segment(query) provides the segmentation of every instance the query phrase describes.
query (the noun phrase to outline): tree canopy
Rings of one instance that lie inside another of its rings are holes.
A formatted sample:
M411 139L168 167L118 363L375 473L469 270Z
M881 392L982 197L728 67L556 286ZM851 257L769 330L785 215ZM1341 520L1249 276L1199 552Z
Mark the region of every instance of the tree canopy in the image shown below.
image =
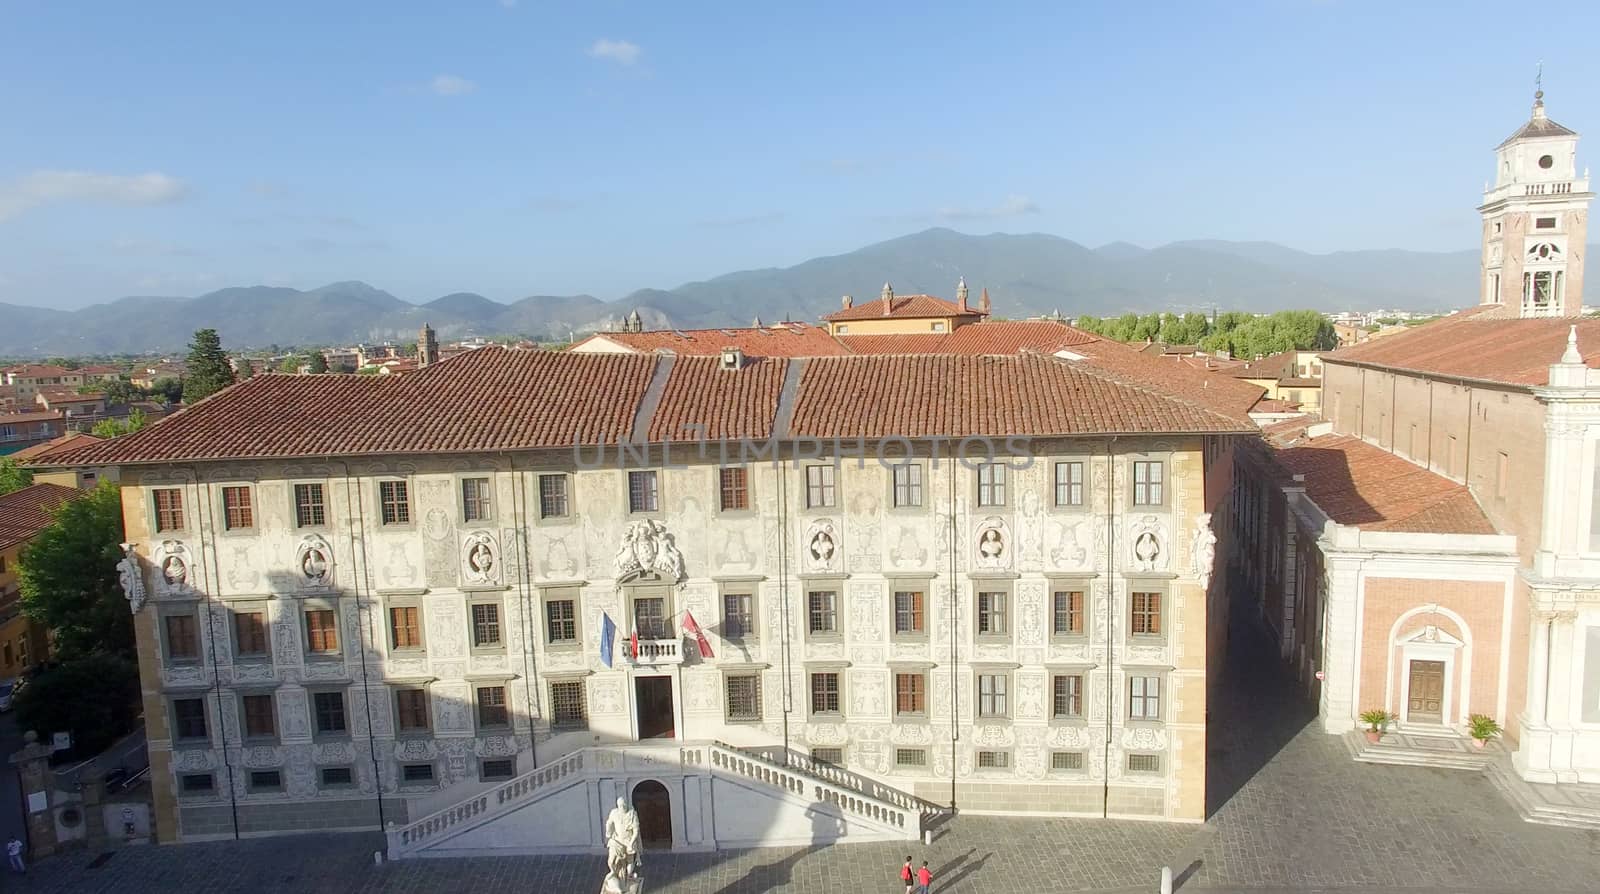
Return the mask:
M40 673L17 692L15 703L17 722L20 729L37 731L45 740L54 732L71 732L73 739L70 757L81 758L98 754L134 728L138 716L140 689L137 667L131 658L119 655L94 654L63 662Z
M20 555L19 570L24 614L53 631L55 654L64 661L91 654L108 653L133 658L135 651L131 614L121 590L117 564L124 557L120 544L124 538L121 499L117 485L103 481L96 489L56 510L52 524L39 533Z
M1240 312L1222 313L1211 319L1200 313L1176 314L1153 313L1142 315L1128 313L1116 318L1080 317L1074 322L1076 327L1119 341L1130 342L1154 341L1170 345L1197 345L1205 351L1228 350L1232 356L1247 359L1288 350L1330 350L1338 344L1332 325L1315 310L1284 311L1262 317Z
M95 436L103 438L112 438L140 430L148 424L148 418L143 412L136 409L125 418L108 418L97 423L92 427L91 432Z
M222 349L219 335L216 330L207 328L195 331L187 361L187 373L183 383L182 397L185 403L191 404L235 383L236 377L228 356Z
M306 363L309 372L313 374L320 374L329 372L329 365L324 354L320 351L315 350L308 352L306 358Z
M14 459L0 457L0 496L11 493L29 486L33 483L33 473L29 470L18 465Z

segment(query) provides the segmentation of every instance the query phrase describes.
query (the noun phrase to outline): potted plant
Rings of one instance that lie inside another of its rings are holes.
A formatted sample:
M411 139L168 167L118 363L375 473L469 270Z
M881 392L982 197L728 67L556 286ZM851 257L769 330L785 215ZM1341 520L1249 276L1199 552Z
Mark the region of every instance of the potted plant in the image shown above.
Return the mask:
M1363 712L1360 716L1360 720L1369 726L1365 733L1369 742L1376 743L1380 740L1384 725L1393 720L1393 715L1383 709L1371 709Z
M1471 714L1468 719L1469 733L1473 740L1475 747L1484 748L1488 740L1498 735L1503 731L1501 726L1490 716L1479 714Z

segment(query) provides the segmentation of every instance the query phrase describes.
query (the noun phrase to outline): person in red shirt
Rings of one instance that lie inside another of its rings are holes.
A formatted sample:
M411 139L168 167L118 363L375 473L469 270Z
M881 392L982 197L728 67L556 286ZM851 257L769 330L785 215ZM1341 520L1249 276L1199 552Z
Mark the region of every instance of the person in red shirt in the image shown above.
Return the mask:
M923 861L920 868L917 872L918 890L917 894L929 894L930 890L932 875L928 867L927 861Z
M900 877L905 886L905 894L914 894L914 889L916 885L916 879L911 857L907 856L905 863L900 871Z

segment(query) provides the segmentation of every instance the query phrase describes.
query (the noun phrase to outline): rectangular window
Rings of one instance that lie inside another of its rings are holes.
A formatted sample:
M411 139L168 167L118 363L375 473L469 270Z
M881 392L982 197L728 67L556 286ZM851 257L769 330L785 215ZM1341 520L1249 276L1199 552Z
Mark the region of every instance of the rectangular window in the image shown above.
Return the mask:
M760 721L762 717L760 677L755 674L728 675L725 680L727 711L727 720L732 721Z
M552 724L559 727L583 727L587 725L584 682L580 680L552 682L551 687Z
M1064 751L1056 751L1051 753L1051 769L1058 771L1073 771L1082 770L1084 765L1084 752Z
M1134 473L1134 506L1158 506L1164 504L1164 463L1160 461L1135 461L1133 465Z
M434 779L434 766L430 763L417 763L402 765L402 781L408 783L431 783Z
M980 751L976 753L977 767L981 769L1007 769L1010 765L1010 753L1001 751Z
M925 633L925 593L918 591L898 591L894 593L895 631L896 635L911 635Z
M1157 636L1161 634L1162 593L1156 592L1132 592L1130 596L1130 630L1134 635Z
M836 591L810 591L808 595L808 631L812 634L833 634L838 632L836 609Z
M753 622L753 598L752 594L736 593L726 593L723 598L724 607L722 633L724 638L737 641L755 633Z
M923 503L923 466L919 463L907 462L892 467L893 481L893 507L900 508L921 507Z
M257 657L266 655L269 651L268 635L265 613L261 611L239 611L234 614L235 641L238 657Z
M473 630L473 648L492 648L501 646L500 607L497 603L473 603L471 607Z
M1126 761L1127 771L1135 773L1159 773L1161 769L1161 760L1160 755L1152 754L1129 754Z
M1504 499L1508 491L1509 461L1508 454L1500 451L1497 456L1495 487L1495 497Z
M747 479L747 469L740 467L720 468L720 505L723 512L749 509Z
M215 788L215 778L213 774L206 773L198 774L184 774L180 781L182 792L186 794L208 794L213 792Z
M810 674L811 714L836 714L840 712L839 672L820 672Z
M426 689L402 689L396 691L397 725L400 732L413 732L426 731L431 728L428 706L428 695Z
M1446 474L1452 476L1456 476L1458 449L1457 437L1451 434L1448 438L1448 452L1447 459Z
M242 530L254 528L252 495L249 486L224 486L221 490L224 507L224 523L227 530Z
M1054 472L1055 494L1055 505L1059 507L1074 507L1083 505L1083 473L1084 463L1080 461L1055 462Z
M506 692L504 686L485 686L476 688L479 728L505 727L510 723L506 700Z
M254 791L277 791L282 789L282 779L281 772L277 770L254 770L249 773L249 790Z
M1156 720L1161 718L1160 705L1161 679L1155 676L1131 676L1129 680L1129 718L1134 719Z
M332 609L313 609L305 611L308 651L317 654L336 654L339 650L339 637L336 614Z
M244 734L246 738L268 738L276 736L273 696L269 694L253 694L240 696L244 723Z
M337 691L313 692L313 705L317 734L340 734L347 731L347 725L344 694Z
M515 777L516 773L515 767L516 763L515 758L484 759L480 766L480 779L486 781L510 779Z
M575 601L570 599L553 599L546 602L547 641L552 645L577 643L577 636Z
M568 477L563 474L541 474L539 478L540 517L546 519L567 517L569 513Z
M1006 616L1007 596L1006 592L978 592L977 597L977 633L981 636L996 636L1006 634L1008 629Z
M897 715L926 715L926 676L921 673L897 673L895 677L896 697L896 706L895 710Z
M190 661L199 659L199 648L195 615L167 615L164 620L166 625L168 659L175 661Z
M156 511L156 532L164 532L184 529L183 504L181 490L174 488L153 489L154 500Z
M326 521L324 486L319 483L294 484L296 520L297 526L301 528L324 525Z
M635 629L642 639L669 639L672 634L666 611L666 601L664 597L639 597L634 599L634 615Z
M1008 674L980 674L978 678L979 686L979 717L998 718L1008 716L1009 709L1007 695L1008 685Z
M1052 594L1052 631L1054 636L1078 636L1084 634L1085 606L1085 595L1083 591L1057 591Z
M186 698L173 701L176 738L180 740L192 740L209 738L204 701L199 698Z
M810 753L812 760L816 762L833 766L843 766L843 748L819 748L813 747Z
M324 788L334 788L347 787L353 785L353 770L348 767L325 767L320 770L320 786Z
M924 767L927 763L927 755L925 749L916 749L896 748L895 753L895 765L903 767Z
M1553 217L1538 217L1535 221L1535 229L1555 229L1557 219Z
M1001 463L985 463L978 466L977 472L978 480L978 506L983 507L993 507L1004 506L1006 502L1006 466Z
M1052 676L1052 716L1058 719L1083 717L1082 704L1083 700L1084 678L1078 674L1064 674Z
M379 481L381 520L382 525L402 525L410 523L410 509L407 482L402 480Z
M420 617L420 606L392 606L390 610L391 648L395 650L422 649L422 629Z
M831 465L814 465L806 467L807 508L822 508L835 506L835 468Z
M656 512L659 507L659 490L657 473L654 469L628 472L629 490L629 504L630 512Z
M1409 458L1413 460L1419 459L1422 455L1421 444L1419 437L1419 430L1416 423L1409 424L1408 443Z
M467 522L485 521L492 518L490 479L485 477L462 479L461 485L463 520Z

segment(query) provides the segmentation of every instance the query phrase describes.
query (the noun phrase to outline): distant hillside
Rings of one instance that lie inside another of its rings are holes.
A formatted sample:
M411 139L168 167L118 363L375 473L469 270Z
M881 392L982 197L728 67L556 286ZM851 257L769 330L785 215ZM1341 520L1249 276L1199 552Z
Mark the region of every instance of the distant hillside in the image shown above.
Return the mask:
M939 228L881 242L841 255L813 259L791 267L741 271L667 290L645 289L610 303L591 296L533 296L505 305L471 292L457 292L417 306L360 281L335 283L308 291L264 286L229 288L192 298L132 297L69 312L0 304L0 355L27 356L182 350L195 328L216 327L229 349L386 340L411 341L424 321L432 324L444 340L467 335L517 335L561 339L606 327L637 308L649 327L747 326L752 320L813 319L836 308L842 294L868 301L888 280L899 294L925 292L952 298L957 279L964 275L974 292L988 287L997 317L1021 317L1056 311L1069 315L1218 309L1263 312L1288 308L1444 310L1471 305L1477 297L1478 252L1429 253L1387 250L1311 254L1268 242L1186 241L1149 249L1117 242L1094 249L1050 235L970 235Z

